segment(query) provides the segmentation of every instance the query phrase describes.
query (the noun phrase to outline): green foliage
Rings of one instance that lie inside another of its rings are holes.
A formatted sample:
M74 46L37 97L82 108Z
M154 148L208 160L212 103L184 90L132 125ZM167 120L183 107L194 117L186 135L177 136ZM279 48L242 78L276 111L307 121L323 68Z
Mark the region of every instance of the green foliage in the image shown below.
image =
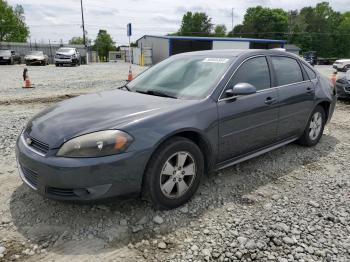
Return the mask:
M191 13L193 12L187 12L183 17L182 22L178 35L187 36L209 36L211 33L213 26L212 22L211 24L211 19L207 14L200 12Z
M214 29L214 36L219 37L225 37L226 35L227 28L225 28L227 27L223 24L219 25L216 25Z
M107 58L108 56L109 51L114 51L116 50L115 43L112 38L107 32L106 30L99 30L99 32L95 41L95 44L93 48L98 54L98 55L102 61L104 56L104 58Z
M350 12L342 13L334 11L328 2L322 2L313 7L305 7L298 11L287 12L281 9L272 9L259 6L251 8L248 8L242 24L236 25L233 30L227 35L233 37L240 37L282 39L288 40L289 43L295 44L300 47L303 51L316 51L319 57L350 57Z
M0 41L13 42L25 42L29 35L29 29L25 23L24 10L21 5L16 5L15 8L9 6L5 0L0 0Z
M258 7L248 8L246 13L244 17L243 23L234 27L233 31L229 32L229 36L235 36L255 38L269 38L282 39L285 37L283 32L287 32L288 28L288 13L282 9L275 9L265 8L261 6L256 6Z
M72 45L84 45L84 42L83 37L73 37L69 40L69 44Z

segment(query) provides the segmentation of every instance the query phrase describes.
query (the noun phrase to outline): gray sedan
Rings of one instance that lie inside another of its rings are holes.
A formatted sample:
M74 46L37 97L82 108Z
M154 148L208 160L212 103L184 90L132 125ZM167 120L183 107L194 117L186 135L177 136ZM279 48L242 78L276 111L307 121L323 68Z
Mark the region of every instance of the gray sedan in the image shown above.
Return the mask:
M113 197L121 195L138 194L149 200L158 208L175 208L189 200L196 191L204 174L214 170L218 170L249 159L295 141L304 146L315 146L321 139L324 127L331 119L336 103L335 89L328 80L299 58L287 52L272 50L223 50L188 53L173 56L154 66L120 89L82 96L59 103L34 116L19 135L16 151L20 176L29 187L41 195L60 200L88 201Z
M49 64L49 60L47 55L42 52L44 51L30 51L24 58L26 65L47 65Z

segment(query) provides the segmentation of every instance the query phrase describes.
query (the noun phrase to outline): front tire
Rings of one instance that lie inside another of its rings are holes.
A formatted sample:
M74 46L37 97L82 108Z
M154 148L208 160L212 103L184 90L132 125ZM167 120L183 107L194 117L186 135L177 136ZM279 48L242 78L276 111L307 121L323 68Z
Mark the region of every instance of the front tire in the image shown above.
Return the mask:
M146 198L151 201L156 208L165 209L171 209L180 206L188 201L194 194L198 188L201 178L204 173L204 159L201 151L197 145L189 139L181 137L174 137L166 142L158 148L151 158L145 173L145 181L143 189L143 193Z
M301 136L297 142L301 145L304 146L309 147L314 146L318 143L321 138L323 134L324 129L326 120L326 115L324 109L319 104L314 110L310 118L302 136Z

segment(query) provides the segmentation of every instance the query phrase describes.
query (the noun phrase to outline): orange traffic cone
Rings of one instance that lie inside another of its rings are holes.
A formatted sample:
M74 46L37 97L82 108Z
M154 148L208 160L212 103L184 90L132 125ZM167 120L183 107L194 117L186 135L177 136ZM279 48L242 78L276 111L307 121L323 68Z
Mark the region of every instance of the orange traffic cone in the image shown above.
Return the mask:
M130 65L129 70L128 77L128 81L132 81L133 79L132 70Z
M333 84L334 87L336 84L337 76L337 72L335 72L331 75L331 79L330 79L332 84Z
M33 88L33 87L30 80L28 72L28 70L26 67L23 72L24 85L23 88Z

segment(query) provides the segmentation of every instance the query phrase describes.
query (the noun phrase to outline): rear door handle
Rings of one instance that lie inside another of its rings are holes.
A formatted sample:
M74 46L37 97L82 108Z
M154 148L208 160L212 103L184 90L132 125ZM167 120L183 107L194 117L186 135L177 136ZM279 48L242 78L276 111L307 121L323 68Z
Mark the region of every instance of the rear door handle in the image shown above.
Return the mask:
M275 98L271 97L267 97L265 101L265 104L269 105L273 104L276 100Z

